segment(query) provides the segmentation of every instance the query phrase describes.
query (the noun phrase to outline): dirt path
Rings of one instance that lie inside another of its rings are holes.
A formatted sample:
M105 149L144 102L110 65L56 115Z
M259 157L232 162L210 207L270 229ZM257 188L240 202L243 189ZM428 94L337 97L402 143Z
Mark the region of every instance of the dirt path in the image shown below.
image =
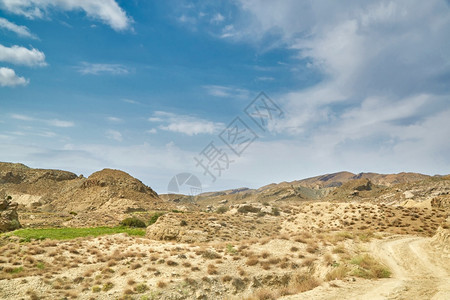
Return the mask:
M300 295L281 298L285 300L304 299L385 299L393 300L408 299L423 299L446 300L450 299L450 259L431 247L429 238L415 237L396 236L384 240L374 241L370 246L371 255L376 257L387 265L392 271L392 278L373 281L363 280L358 280L353 283L342 283L339 288L327 287L322 286Z

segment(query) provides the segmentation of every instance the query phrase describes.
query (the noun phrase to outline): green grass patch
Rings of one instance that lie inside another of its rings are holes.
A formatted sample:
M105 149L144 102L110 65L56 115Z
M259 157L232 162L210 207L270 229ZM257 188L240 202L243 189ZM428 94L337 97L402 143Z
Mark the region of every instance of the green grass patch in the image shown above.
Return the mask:
M120 227L94 227L92 228L43 228L37 229L33 228L29 228L17 230L7 234L12 235L22 238L22 241L27 242L33 240L51 239L54 240L67 240L76 238L81 237L95 237L103 235L115 234L122 233L126 233L132 236L145 236L145 229L138 228Z
M41 270L45 269L45 265L44 262L39 262L36 264L36 268L40 269Z
M227 244L226 247L228 253L235 254L237 251L232 244Z
M5 269L5 271L6 273L15 274L22 272L24 270L22 266L21 267L11 268L9 268Z

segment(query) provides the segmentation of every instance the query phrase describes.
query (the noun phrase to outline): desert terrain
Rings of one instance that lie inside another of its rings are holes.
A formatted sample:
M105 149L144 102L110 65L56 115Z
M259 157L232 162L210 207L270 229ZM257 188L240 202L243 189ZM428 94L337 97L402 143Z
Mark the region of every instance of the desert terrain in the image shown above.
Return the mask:
M139 180L122 171L106 169L95 173L86 178L67 171L32 169L20 164L0 163L0 267L0 299L312 299L450 299L450 176L431 176L414 173L386 174L341 172L295 181L269 185L256 189L239 188L194 196L178 195L159 195Z

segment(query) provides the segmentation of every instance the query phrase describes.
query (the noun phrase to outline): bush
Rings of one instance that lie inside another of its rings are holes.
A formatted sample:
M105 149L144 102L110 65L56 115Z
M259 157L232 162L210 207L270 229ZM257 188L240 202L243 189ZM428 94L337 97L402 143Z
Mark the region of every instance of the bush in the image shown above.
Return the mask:
M241 213L258 213L260 210L260 208L254 207L250 205L245 205L240 207L239 206L238 212Z
M104 284L102 289L103 291L107 291L111 290L114 286L115 285L111 282L106 283Z
M219 207L216 211L217 213L222 214L228 211L228 207L224 206Z
M146 227L146 226L145 222L135 217L131 217L125 219L120 222L120 225L130 227L135 227L142 228Z
M162 213L155 213L155 215L154 213L152 217L151 217L149 222L148 225L152 225L153 224L157 222L155 221L157 221L159 217L163 215Z
M142 293L146 292L149 288L148 287L145 283L143 283L138 285L133 289L138 293Z
M275 206L272 210L272 214L275 216L280 216L280 212L278 208L276 207Z
M180 225L181 226L187 226L187 222L185 220L181 220Z
M387 268L378 262L372 257L367 255L362 256L358 256L352 259L350 263L357 266L357 269L353 270L352 275L368 279L377 278L386 278L390 277L391 273Z

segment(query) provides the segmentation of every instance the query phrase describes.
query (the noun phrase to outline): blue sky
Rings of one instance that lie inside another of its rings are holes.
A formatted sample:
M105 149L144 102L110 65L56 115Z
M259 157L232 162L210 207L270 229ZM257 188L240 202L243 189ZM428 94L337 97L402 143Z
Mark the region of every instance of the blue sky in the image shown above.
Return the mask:
M446 0L417 1L289 1L243 0L210 2L206 1L22 0L0 0L0 161L22 162L32 167L66 169L86 176L103 168L118 168L128 172L161 193L166 192L170 178L181 172L193 173L201 180L204 190L217 190L244 186L257 187L273 182L288 181L321 174L340 171L389 173L407 171L435 174L449 174L450 102L450 5ZM237 116L258 136L239 157L218 137ZM262 90L283 110L284 114L270 119L264 132L243 111ZM231 162L213 181L194 161L211 141L216 144Z

